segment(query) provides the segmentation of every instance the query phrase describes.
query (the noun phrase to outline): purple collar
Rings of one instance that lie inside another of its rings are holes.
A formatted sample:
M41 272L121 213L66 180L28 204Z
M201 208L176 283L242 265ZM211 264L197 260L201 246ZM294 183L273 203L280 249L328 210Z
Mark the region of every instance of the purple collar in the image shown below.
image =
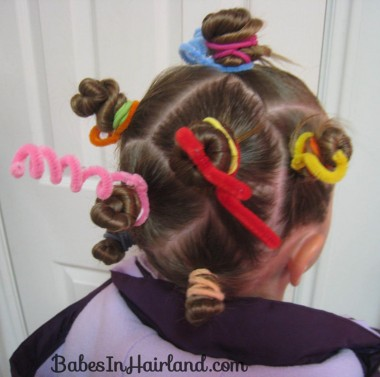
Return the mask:
M112 270L112 280L131 309L144 324L156 330L161 337L183 350L196 354L204 354L210 357L231 359L250 365L285 366L301 365L322 362L343 348L352 349L366 366L367 372L374 371L380 363L380 338L353 322L349 320L327 312L289 303L268 300L260 298L240 298L227 301L225 311L200 327L193 327L184 318L184 295L178 291L174 284L153 278L145 271L143 278L137 278Z

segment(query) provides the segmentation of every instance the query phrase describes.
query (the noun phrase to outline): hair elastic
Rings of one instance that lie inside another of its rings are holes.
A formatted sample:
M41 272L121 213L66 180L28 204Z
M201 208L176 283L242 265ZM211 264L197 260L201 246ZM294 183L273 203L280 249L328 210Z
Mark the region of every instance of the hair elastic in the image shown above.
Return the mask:
M231 159L230 167L228 173L229 174L233 174L238 169L238 165L239 153L236 144L228 132L223 126L217 119L210 117L208 117L202 120L207 123L208 123L216 129L222 132L226 138L227 139L230 151Z
M239 49L247 47L256 46L258 42L257 41L257 37L258 36L254 35L249 38L243 41L234 43L228 43L224 44L220 43L215 43L206 41L205 43L208 48L219 52L212 54L214 59L222 58L226 56L233 55L239 57L247 63L251 62L251 59L249 55L239 50Z
M105 146L116 143L120 139L121 135L128 127L137 108L139 104L139 101L128 101L115 113L113 125L115 131L109 132L106 138L101 138L101 130L95 125L91 130L89 136L91 143L96 146Z
M117 129L120 125L122 123L126 120L127 117L133 102L131 101L127 101L119 108L115 114L113 122L113 129Z
M240 201L249 199L252 195L252 191L249 186L235 177L217 169L212 163L206 154L202 143L197 139L192 131L186 127L182 127L176 133L175 138L177 142L197 167L205 179L216 187L216 195L222 206L226 209L248 230L270 248L274 249L280 246L281 240L261 219L243 205Z
M305 132L299 136L295 143L293 159L292 158L291 165L292 169L298 171L306 167L312 176L325 183L334 184L343 179L346 174L348 167L348 158L340 148L333 154L332 159L336 163L336 168L332 171L326 168L321 162L319 158L319 152L316 147L312 147L313 153L305 152L305 145L309 138L312 142L314 138L314 133L310 132ZM316 144L316 141L313 142Z
M148 189L146 182L140 175L120 171L114 172L109 172L105 169L99 166L91 166L87 168L83 168L77 158L71 155L66 155L60 159L53 150L46 146L38 146L31 144L26 144L17 151L13 159L10 169L12 175L16 178L21 178L25 172L25 160L30 156L29 169L31 177L35 179L41 179L45 169L44 163L45 159L49 167L51 184L59 184L62 180L64 169L70 166L71 172L71 182L70 187L72 192L79 192L87 179L92 176L98 176L100 179L96 189L97 197L102 200L109 198L112 194L113 188L113 182L119 181L125 183L126 185L134 188L139 198L141 205L141 211L138 219L134 226L139 226L145 222L149 215L149 202L147 193Z
M192 65L197 64L212 67L220 71L228 73L232 73L245 71L250 70L254 67L254 63L252 61L236 66L226 66L219 64L214 61L214 57L209 54L205 39L202 34L201 29L197 29L194 34L193 39L180 45L179 52L180 55L185 62Z
M207 269L197 269L192 271L189 276L189 282L190 286L186 293L186 297L199 296L205 296L220 301L224 301L225 296L218 285L218 284L206 277L212 277L212 279L216 279L216 276Z

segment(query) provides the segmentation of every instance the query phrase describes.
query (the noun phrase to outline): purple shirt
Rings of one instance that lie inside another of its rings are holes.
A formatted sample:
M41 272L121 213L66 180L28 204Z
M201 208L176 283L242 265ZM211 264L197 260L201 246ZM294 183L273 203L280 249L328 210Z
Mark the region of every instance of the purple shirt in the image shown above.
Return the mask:
M237 299L226 302L225 311L198 329L184 321L184 297L173 284L152 277L144 263L143 254L138 257L132 253L115 267L112 273L112 279L86 298L73 305L43 326L20 346L11 359L14 376L124 376L128 374L142 376L254 376L260 377L293 376L336 376L354 377L374 374L380 362L380 338L378 334L356 323L329 313L297 305L262 299Z

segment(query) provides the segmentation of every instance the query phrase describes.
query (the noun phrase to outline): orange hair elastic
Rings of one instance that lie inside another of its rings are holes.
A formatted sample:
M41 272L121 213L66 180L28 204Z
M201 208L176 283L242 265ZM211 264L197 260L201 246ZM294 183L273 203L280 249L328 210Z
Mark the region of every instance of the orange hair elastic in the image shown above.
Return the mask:
M224 301L225 296L218 285L214 282L207 278L207 276L215 277L215 275L211 273L208 269L200 268L202 269L197 269L192 271L189 276L189 282L191 286L187 291L186 295L187 297L198 296L205 296L220 301Z
M116 143L120 138L122 133L128 128L134 114L139 104L139 101L133 101L132 105L130 106L129 110L125 119L113 132L109 132L107 138L101 138L101 132L99 128L95 125L91 130L89 135L90 141L93 145L101 147Z

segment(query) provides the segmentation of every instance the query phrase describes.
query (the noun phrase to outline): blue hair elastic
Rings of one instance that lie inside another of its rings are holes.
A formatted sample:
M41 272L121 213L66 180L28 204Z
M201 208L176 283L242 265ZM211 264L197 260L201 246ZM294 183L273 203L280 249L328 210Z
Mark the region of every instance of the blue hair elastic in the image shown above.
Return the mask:
M179 53L182 59L187 63L191 65L198 64L215 68L223 72L229 73L240 72L250 70L253 68L254 64L253 62L246 63L238 66L224 66L215 62L212 56L207 55L208 51L205 40L202 34L201 29L197 29L194 34L194 38L189 41L181 44L179 48Z
M134 245L135 243L130 235L127 231L117 232L112 233L108 231L104 234L104 238L108 239L112 239L118 242L119 242L122 247L123 251L127 251L130 247Z

